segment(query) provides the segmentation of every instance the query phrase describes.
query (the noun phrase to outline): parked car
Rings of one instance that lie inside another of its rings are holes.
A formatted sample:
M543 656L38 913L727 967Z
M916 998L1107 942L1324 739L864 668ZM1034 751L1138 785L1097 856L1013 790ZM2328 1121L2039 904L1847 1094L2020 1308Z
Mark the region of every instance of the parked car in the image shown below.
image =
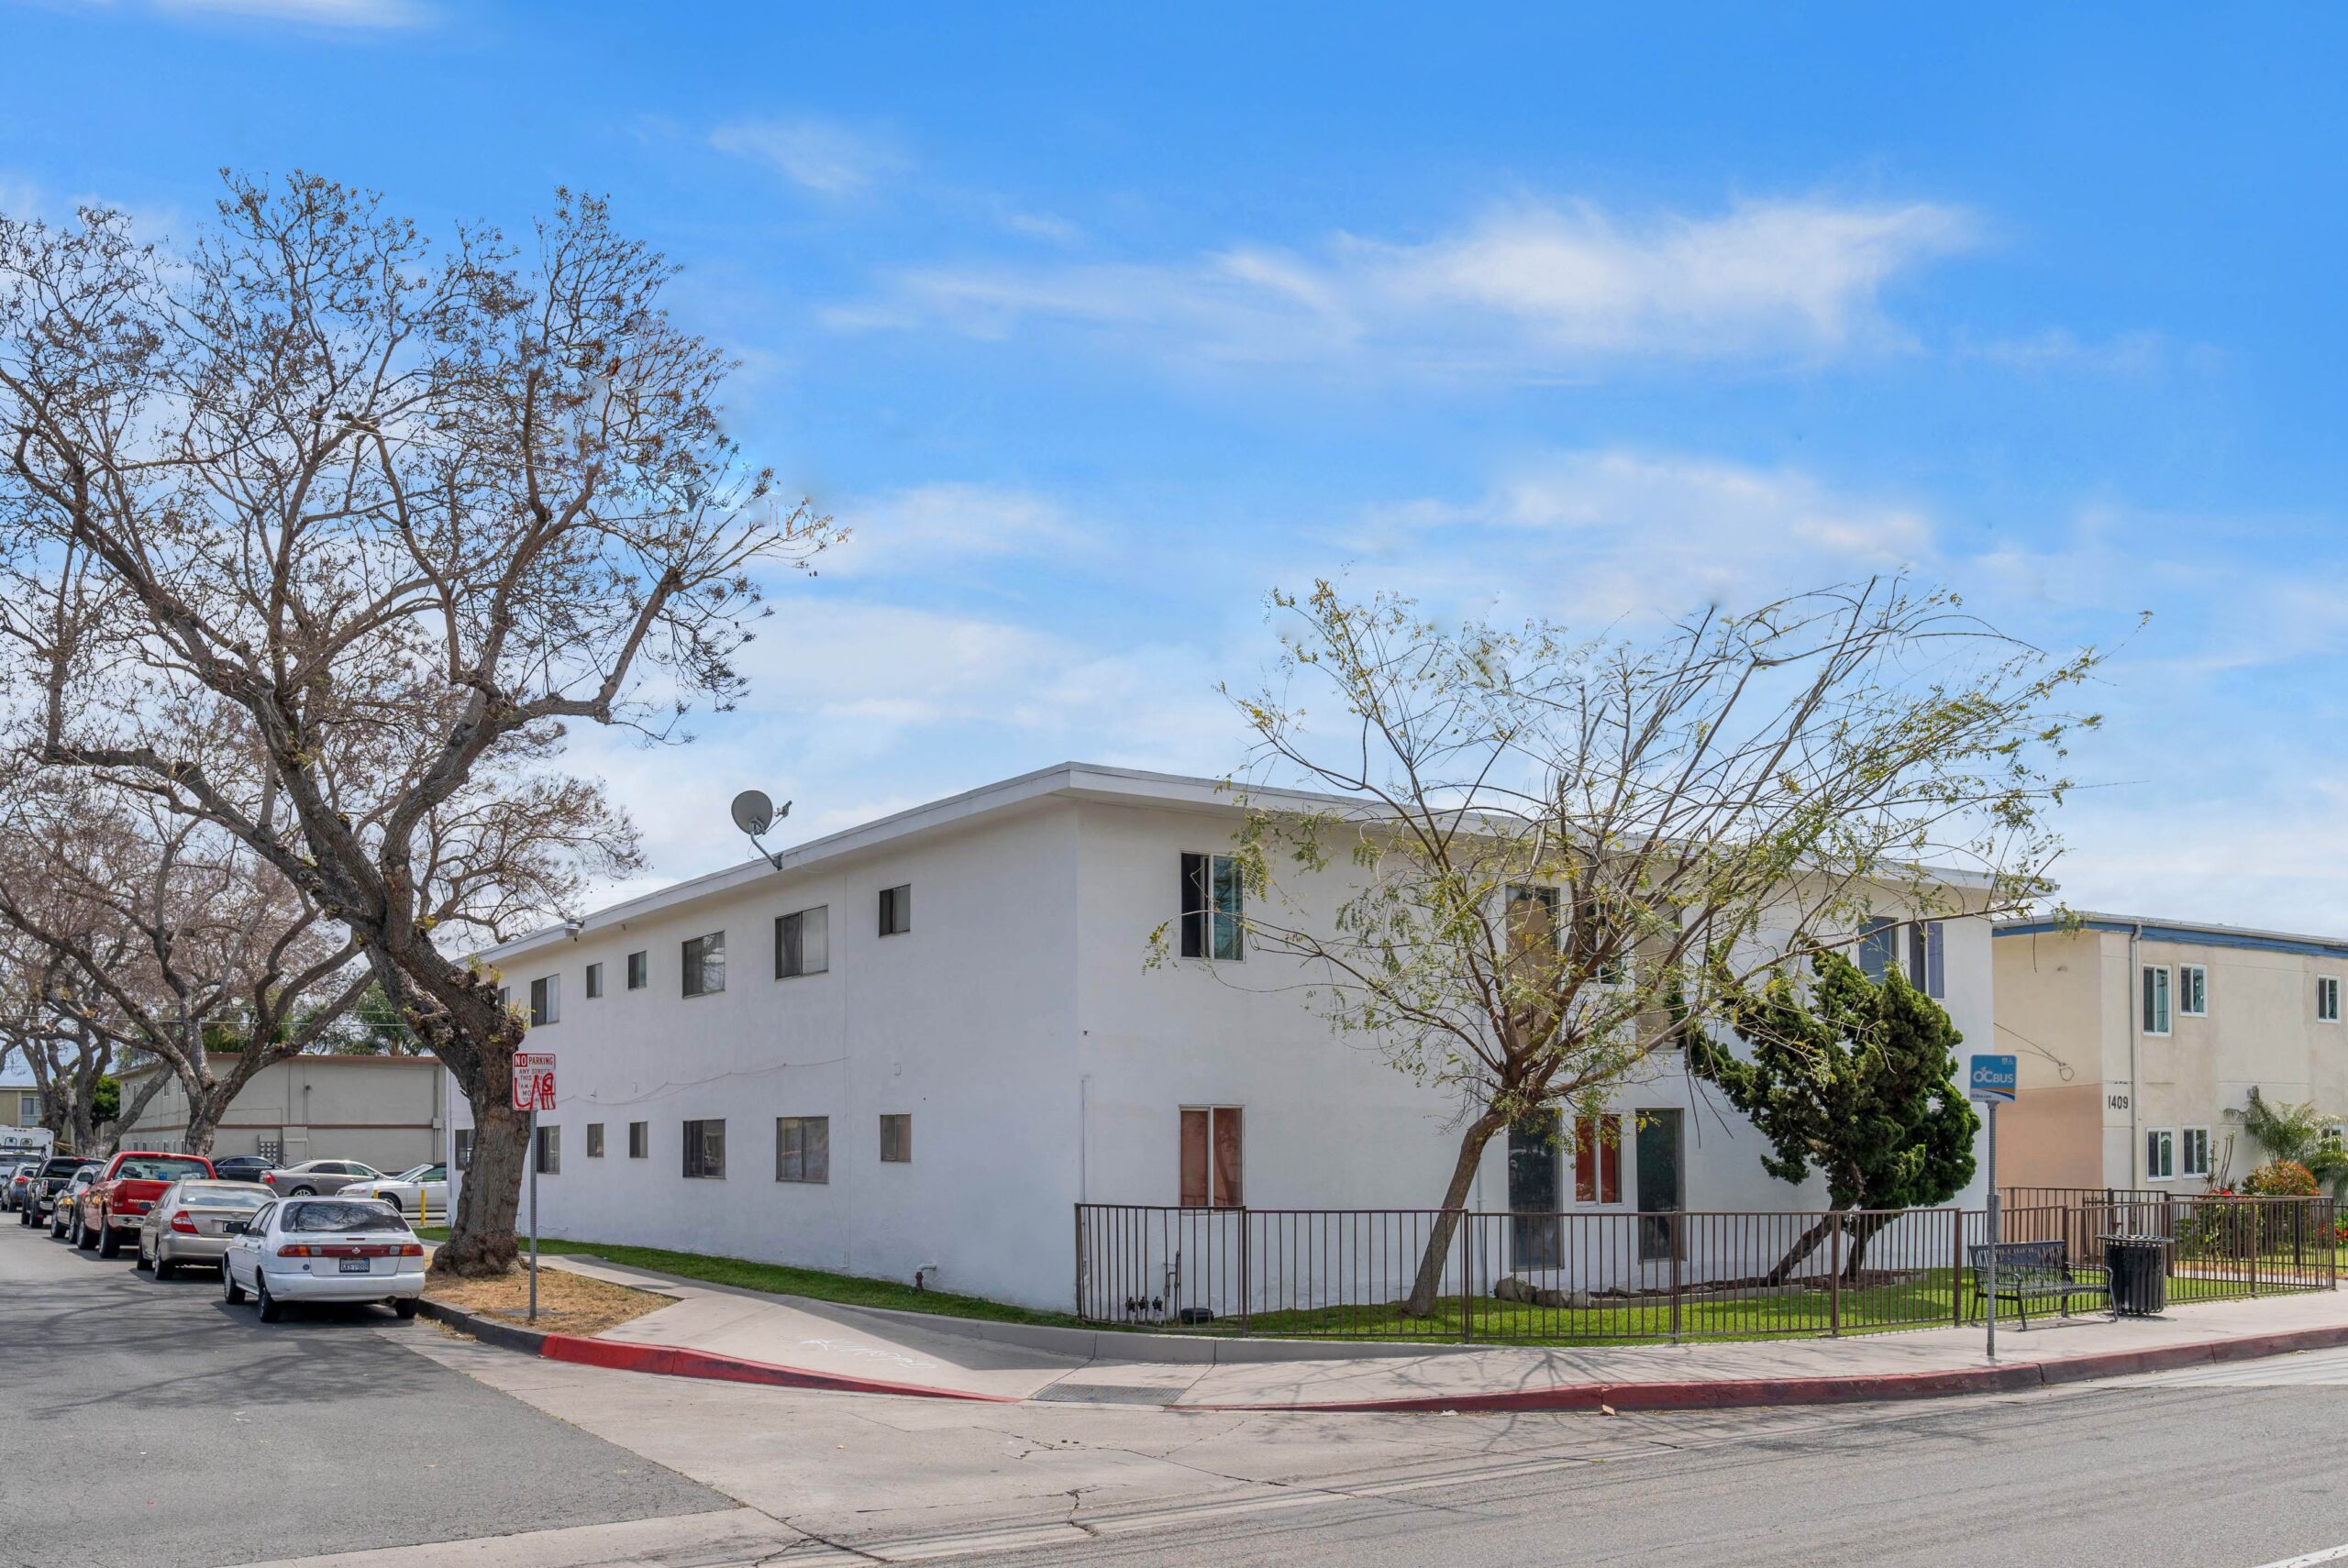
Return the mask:
M18 1211L20 1225L29 1228L47 1222L50 1217L58 1194L77 1171L95 1168L95 1162L69 1155L53 1157L42 1163L28 1185L25 1198Z
M447 1170L445 1165L436 1163L418 1165L393 1176L354 1182L341 1188L338 1196L350 1198L373 1198L387 1202L416 1222L425 1222L435 1214L446 1220L449 1205Z
M39 1168L39 1162L20 1162L6 1171L5 1186L0 1186L0 1211L18 1210L24 1206L32 1181Z
M150 1151L118 1152L78 1200L76 1207L77 1245L84 1249L94 1247L102 1257L116 1258L125 1242L135 1242L139 1220L164 1189L180 1179L213 1176L211 1162L202 1156Z
M216 1176L224 1180L259 1182L266 1172L277 1168L278 1162L267 1156L259 1154L238 1154L214 1158Z
M221 1260L224 1299L233 1306L253 1296L262 1322L278 1321L285 1306L316 1302L355 1303L387 1301L404 1320L416 1315L425 1283L425 1249L403 1217L384 1203L335 1198L287 1198L267 1204L249 1220L228 1221L230 1240Z
M76 1247L82 1245L79 1231L73 1228L78 1222L80 1198L94 1182L100 1173L100 1167L94 1164L81 1165L68 1175L63 1185L51 1198L50 1235L52 1239L70 1239Z
M217 1265L230 1240L229 1222L248 1220L273 1197L266 1187L257 1183L185 1178L166 1188L142 1218L138 1231L138 1268L151 1267L158 1280L168 1279L183 1264Z
M266 1171L259 1178L279 1195L289 1197L325 1196L338 1193L343 1187L353 1182L382 1179L384 1174L359 1162L321 1159Z

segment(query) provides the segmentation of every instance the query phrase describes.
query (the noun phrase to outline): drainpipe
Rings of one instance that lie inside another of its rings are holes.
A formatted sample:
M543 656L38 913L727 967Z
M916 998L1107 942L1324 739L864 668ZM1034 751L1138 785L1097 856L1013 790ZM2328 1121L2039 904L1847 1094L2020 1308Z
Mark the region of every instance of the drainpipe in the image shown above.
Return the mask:
M2143 1142L2142 1130L2141 1055L2143 1030L2139 1015L2142 1002L2143 973L2140 953L2142 922L2132 927L2129 942L2128 990L2130 1088L2130 1121L2129 1187L2139 1190L2145 1185L2139 1171L2143 1158Z

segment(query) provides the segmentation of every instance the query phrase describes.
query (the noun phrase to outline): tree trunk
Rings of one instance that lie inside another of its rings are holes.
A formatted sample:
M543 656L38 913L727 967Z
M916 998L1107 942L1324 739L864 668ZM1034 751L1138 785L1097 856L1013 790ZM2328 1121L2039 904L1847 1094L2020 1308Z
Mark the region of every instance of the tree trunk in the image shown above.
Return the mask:
M118 1116L113 1124L114 1130L111 1144L104 1153L111 1155L127 1132L134 1130L151 1100L172 1078L164 1072L150 1073L135 1096L120 1108Z
M520 1206L520 1188L529 1154L526 1116L512 1110L509 1088L486 1097L467 1091L475 1127L471 1160L460 1186L449 1240L436 1250L431 1271L475 1278L511 1272L519 1251L515 1230Z
M1772 1286L1785 1284L1801 1262L1809 1256L1827 1236L1830 1229L1836 1221L1833 1216L1819 1220L1797 1240L1777 1264L1764 1277L1764 1283Z
M1855 1284L1858 1281L1866 1248L1873 1236L1888 1225L1894 1217L1889 1213L1871 1212L1852 1218L1846 1231L1844 1274L1845 1283Z
M1470 1124L1464 1134L1441 1209L1435 1219L1403 1309L1406 1316L1423 1317L1431 1313L1440 1290L1453 1238L1470 1193L1482 1154L1493 1136L1506 1125L1506 1119L1489 1112Z

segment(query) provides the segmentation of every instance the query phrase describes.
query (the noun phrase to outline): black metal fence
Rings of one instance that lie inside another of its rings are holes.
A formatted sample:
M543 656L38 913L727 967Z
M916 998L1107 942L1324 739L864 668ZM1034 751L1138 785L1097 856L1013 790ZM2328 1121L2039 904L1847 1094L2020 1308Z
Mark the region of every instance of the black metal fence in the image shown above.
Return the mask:
M1973 1253L1989 1235L1987 1211L1944 1209L1858 1211L1501 1212L1426 1209L1252 1209L1080 1204L1076 1209L1076 1313L1090 1321L1139 1328L1280 1337L1495 1342L1596 1342L1832 1335L1961 1323L1982 1310ZM2340 1220L2331 1198L2202 1198L2093 1190L2014 1193L2000 1206L2001 1240L2062 1242L2065 1263L2080 1280L2101 1280L2101 1237L2147 1234L2164 1241L2173 1302L2337 1287Z

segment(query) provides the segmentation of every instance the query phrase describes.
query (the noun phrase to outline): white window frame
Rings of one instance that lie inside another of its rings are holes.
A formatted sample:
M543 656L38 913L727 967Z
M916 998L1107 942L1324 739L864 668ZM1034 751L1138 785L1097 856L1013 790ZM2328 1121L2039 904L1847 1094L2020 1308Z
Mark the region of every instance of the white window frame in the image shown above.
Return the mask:
M2145 1132L2146 1183L2173 1181L2176 1177L2176 1130L2171 1128L2146 1128ZM2153 1155L2156 1142L2165 1156L2164 1160L2156 1163ZM2154 1171L2155 1163L2165 1165L2165 1170Z
M2208 966L2198 964L2180 964L2176 966L2175 992L2176 1012L2177 1016L2200 1018L2208 1016ZM2187 984L2187 975L2193 976L2193 983ZM2199 1005L2187 1005L2196 1002Z
M2166 1037L2172 1033L2173 978L2169 966L2163 965L2143 965L2141 970L2139 999L2143 1013L2140 1022L2143 1033L2147 1036Z
M2316 1001L2316 1021L2337 1025L2340 1021L2340 977L2319 975L2317 978Z
M789 912L775 919L775 977L779 979L803 977L828 973L828 905L820 905ZM788 966L785 955L791 944L786 942L786 929L793 933L798 967ZM815 940L809 941L811 931Z
M2205 1126L2187 1126L2180 1129L2178 1167L2179 1176L2189 1179L2209 1179L2211 1168L2210 1130ZM2198 1149L2199 1158L2197 1169L2194 1156Z

